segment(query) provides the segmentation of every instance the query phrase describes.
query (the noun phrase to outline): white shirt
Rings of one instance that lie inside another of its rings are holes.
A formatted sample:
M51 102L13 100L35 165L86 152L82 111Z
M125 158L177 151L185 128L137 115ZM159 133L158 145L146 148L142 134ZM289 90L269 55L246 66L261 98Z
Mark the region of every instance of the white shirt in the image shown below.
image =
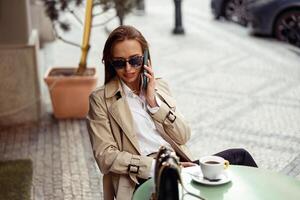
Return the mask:
M156 101L158 105L158 107L151 108L146 102L145 96L142 91L139 96L133 93L131 89L123 82L121 81L122 85L130 110L132 114L136 133L139 143L140 150L142 155L148 155L158 151L159 147L163 145L171 148L170 144L164 140L156 128L152 118L147 111L148 110L153 114L158 111L161 104L161 100L156 97ZM155 162L152 162L152 167L151 171L150 176L153 176L154 170Z
M152 118L147 111L148 109L152 114L158 111L159 107L152 108L146 104L146 100L142 91L139 96L133 93L131 89L127 85L123 83L122 85L124 90L129 107L133 117L136 134L137 135L142 156L143 155L148 155L152 153L157 152L160 146L164 145L170 147L169 143L168 143L162 138L155 125ZM159 98L156 98L157 103L160 107L161 102Z

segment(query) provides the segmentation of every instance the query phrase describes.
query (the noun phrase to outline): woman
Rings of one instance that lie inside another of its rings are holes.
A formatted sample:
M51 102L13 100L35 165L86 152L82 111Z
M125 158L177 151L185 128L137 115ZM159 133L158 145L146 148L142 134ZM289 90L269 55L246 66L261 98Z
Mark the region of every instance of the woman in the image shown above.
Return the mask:
M129 26L120 26L113 31L109 36L104 47L102 60L105 66L105 84L93 92L90 97L90 108L87 119L88 127L94 153L96 160L101 171L104 175L103 180L104 199L115 199L120 200L131 199L137 184L148 178L153 176L155 163L154 157L160 146L164 145L173 148L182 162L182 166L189 166L193 165L192 158L185 145L190 138L190 128L187 123L176 109L175 103L168 86L162 79L156 79L151 64L150 55L148 62L143 67L143 55L145 51L149 49L147 41L139 31L133 27ZM142 72L144 69L148 72L144 74L148 79L148 83L145 90L142 86ZM220 155L227 155L233 156L228 151L224 151Z

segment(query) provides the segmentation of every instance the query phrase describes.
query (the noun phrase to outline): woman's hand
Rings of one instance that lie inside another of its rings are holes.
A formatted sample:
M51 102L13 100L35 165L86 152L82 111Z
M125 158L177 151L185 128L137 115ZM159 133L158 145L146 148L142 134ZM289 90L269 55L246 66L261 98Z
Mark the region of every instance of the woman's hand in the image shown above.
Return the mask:
M180 165L185 168L188 167L196 166L197 164L190 162L180 162Z
M190 162L181 162L179 163L182 167L186 168L184 167L192 167L197 165L197 164Z
M148 66L146 65L144 65L145 70L146 68L147 73L145 73L145 74L149 81L148 82L147 88L146 91L146 100L148 104L150 107L154 107L158 106L156 101L155 98L155 80L154 73L150 62L148 59Z

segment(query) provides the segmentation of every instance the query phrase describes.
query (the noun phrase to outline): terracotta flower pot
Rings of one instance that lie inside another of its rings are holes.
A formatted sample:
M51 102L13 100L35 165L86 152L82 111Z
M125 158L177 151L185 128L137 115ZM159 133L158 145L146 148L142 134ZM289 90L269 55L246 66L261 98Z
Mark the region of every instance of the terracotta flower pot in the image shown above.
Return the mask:
M44 78L45 82L47 83L51 98L53 111L55 117L59 119L72 118L84 118L87 114L89 106L89 96L96 86L98 78L95 68L90 68L86 71L85 75L81 76L73 75L77 68L53 68L48 70Z

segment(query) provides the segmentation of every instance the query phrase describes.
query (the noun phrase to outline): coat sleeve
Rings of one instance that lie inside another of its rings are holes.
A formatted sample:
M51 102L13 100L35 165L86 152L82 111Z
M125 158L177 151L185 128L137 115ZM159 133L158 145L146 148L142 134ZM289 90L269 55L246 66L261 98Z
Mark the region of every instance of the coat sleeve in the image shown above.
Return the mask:
M169 88L167 84L167 83L160 79L158 79L157 82L158 86L158 90L157 90L159 98L162 100L162 104L160 106L158 111L153 114L151 114L153 118L153 119L162 124L164 130L169 137L175 142L179 145L183 145L189 140L191 135L191 131L190 127L178 110L176 108L175 101L172 96Z
M87 118L87 125L94 155L100 169L103 174L111 172L118 174L129 174L129 175L133 181L137 182L136 176L145 179L149 177L152 162L153 158L145 156L135 155L131 153L119 150L117 143L113 135L107 110L104 102L104 98L99 95L92 93L89 100L89 110Z

